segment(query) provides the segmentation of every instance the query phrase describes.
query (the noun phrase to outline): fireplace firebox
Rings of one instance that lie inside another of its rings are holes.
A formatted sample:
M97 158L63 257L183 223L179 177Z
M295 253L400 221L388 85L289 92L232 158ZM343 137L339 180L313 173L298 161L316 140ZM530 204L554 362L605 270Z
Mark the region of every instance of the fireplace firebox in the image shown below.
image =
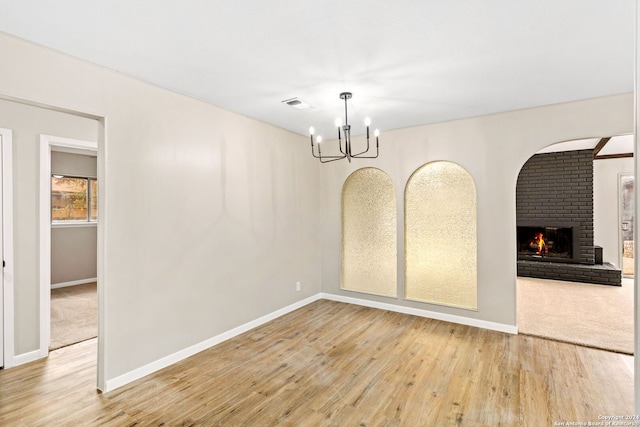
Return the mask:
M574 230L578 230L577 225L536 225L518 226L517 231L518 259L554 262L579 262L577 257L579 241L577 234Z

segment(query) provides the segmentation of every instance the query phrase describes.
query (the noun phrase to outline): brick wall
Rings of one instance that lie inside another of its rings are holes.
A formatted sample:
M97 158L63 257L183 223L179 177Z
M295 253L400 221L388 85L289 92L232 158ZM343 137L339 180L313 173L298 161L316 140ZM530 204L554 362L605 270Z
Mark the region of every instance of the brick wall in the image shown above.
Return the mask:
M582 264L594 264L593 199L593 149L563 152L536 154L523 166L517 181L516 198L517 225L528 225L537 224L551 226L563 223L578 223L580 253L574 255Z

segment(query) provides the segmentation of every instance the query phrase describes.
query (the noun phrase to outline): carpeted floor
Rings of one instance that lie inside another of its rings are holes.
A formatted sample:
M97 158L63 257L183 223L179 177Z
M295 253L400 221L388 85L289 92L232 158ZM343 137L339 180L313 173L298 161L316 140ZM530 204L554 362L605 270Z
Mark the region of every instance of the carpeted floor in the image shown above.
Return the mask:
M624 279L621 287L518 277L517 281L518 325L519 333L532 335L629 354L634 354L634 324L633 297L634 279Z
M93 338L97 337L97 283L90 283L51 290L51 340L49 349L52 350Z

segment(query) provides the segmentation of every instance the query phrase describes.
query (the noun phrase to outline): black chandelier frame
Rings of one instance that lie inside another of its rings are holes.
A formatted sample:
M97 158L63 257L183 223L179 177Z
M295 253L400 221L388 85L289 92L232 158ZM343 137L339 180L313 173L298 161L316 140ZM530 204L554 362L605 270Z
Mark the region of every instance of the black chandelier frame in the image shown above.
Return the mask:
M375 148L375 155L367 155L370 149L370 122L368 118L365 120L366 132L366 150L353 154L351 148L351 127L348 122L348 110L347 101L353 97L352 92L343 92L338 96L344 101L345 111L345 120L344 125L340 125L338 118L336 125L338 129L338 147L341 155L322 156L320 144L322 140L320 136L314 145L314 128L310 127L310 133L311 149L313 157L318 158L322 164L345 159L347 159L350 163L352 158L357 158L370 159L377 158L379 154L379 131L376 129L374 133L376 145ZM315 148L317 145L317 155Z

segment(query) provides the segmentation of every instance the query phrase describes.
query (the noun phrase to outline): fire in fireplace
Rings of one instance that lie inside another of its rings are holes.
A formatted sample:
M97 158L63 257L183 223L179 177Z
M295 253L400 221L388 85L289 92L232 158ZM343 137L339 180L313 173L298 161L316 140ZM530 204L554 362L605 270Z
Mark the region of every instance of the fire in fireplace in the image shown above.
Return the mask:
M548 254L548 248L546 243L545 238L543 233L536 233L535 237L534 237L533 241L530 242L529 246L534 249L537 247L536 255L541 255Z
M570 262L574 257L574 244L573 227L528 226L517 226L518 259L536 259L548 261L555 261Z

